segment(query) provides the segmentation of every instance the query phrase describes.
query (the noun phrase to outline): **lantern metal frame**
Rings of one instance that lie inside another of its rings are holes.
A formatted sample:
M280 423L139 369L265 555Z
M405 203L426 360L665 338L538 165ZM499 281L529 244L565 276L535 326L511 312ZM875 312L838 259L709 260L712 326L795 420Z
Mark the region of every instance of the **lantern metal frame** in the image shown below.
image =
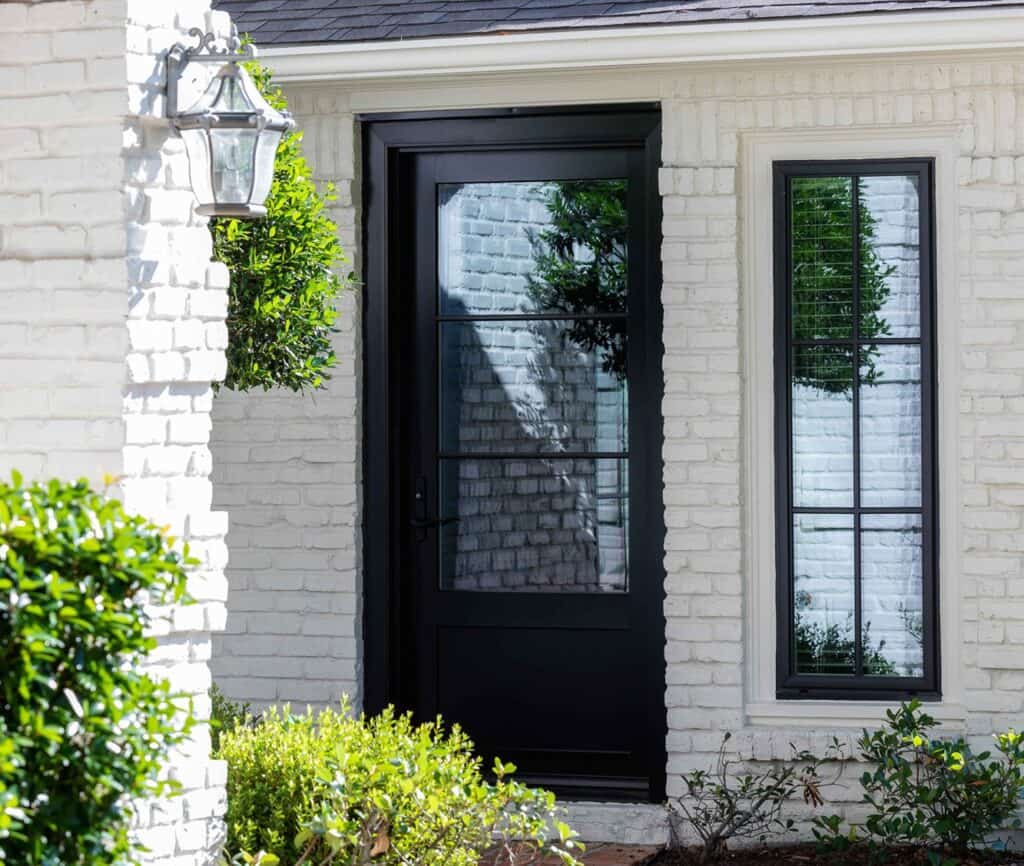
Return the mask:
M297 126L289 112L273 110L275 117L259 109L253 111L210 111L190 113L180 107L180 82L187 68L193 63L222 65L215 77L221 79L221 88L227 86L228 79L252 81L239 64L256 59L256 49L251 43L243 45L233 26L231 36L223 37L195 28L190 29L189 36L198 40L195 46L175 45L167 53L167 116L178 135L184 130L202 129L209 135L210 130L269 131L283 134ZM267 214L262 204L221 202L214 201L209 203L201 202L196 211L201 215L250 219L261 218ZM257 156L260 148L253 146L249 178L249 198L257 186ZM214 174L215 161L211 139L209 172L211 189L217 190Z

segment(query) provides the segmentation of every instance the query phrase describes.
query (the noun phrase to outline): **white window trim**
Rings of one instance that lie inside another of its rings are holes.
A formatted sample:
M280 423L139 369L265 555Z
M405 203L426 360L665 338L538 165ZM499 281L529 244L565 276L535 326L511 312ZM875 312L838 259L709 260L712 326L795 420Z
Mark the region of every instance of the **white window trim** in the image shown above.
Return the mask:
M776 593L773 329L774 325L772 163L783 160L935 158L937 408L939 521L939 605L941 700L926 707L937 720L955 725L963 722L959 557L958 380L958 350L957 255L959 127L943 125L750 132L743 137L741 170L743 283L742 310L744 334L744 464L745 558L747 613L745 620L746 660L746 712L748 724L793 727L861 727L881 719L892 701L776 700Z

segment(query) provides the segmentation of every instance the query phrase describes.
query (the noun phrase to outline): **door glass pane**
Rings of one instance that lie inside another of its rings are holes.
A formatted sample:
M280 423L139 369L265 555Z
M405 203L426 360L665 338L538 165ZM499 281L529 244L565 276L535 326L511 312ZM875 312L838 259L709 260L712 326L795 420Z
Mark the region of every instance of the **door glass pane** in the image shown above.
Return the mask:
M855 672L854 614L855 583L854 530L853 517L849 515L795 515L794 520L794 623L795 651L797 674L851 674Z
M792 179L791 196L792 243L791 249L792 283L792 335L794 340L847 339L852 336L853 312L853 220L852 177L803 177Z
M479 458L440 460L439 514L456 520L440 529L440 586L445 590L553 592L625 592L628 587L628 467L625 459L523 457L515 460Z
M536 453L570 451L626 451L627 391L625 376L625 320L478 320L440 323L441 390L439 416L441 448L444 452L501 453Z
M438 190L438 266L439 310L442 315L474 315L545 312L580 314L626 312L627 265L626 180L589 180L585 181L507 182L440 184Z
M917 175L895 175L891 176L866 176L859 179L860 201L860 311L862 339L869 340L880 337L903 338L920 338L920 220Z
M861 525L862 613L864 641L864 672L869 675L923 677L923 567L922 520L920 515L863 515Z
M796 347L793 353L792 416L793 493L795 507L849 507L853 505L853 403L852 398L853 352L848 346L806 345Z
M861 504L865 507L920 507L922 478L922 421L920 348L916 345L863 346L861 358L860 415L860 462Z

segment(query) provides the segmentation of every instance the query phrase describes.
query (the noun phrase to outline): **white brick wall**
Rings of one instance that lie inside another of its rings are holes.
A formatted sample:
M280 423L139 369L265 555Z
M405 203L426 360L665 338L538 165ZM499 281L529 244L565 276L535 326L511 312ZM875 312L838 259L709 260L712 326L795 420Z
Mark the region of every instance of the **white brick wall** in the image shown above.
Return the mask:
M194 217L183 149L164 119L162 53L194 27L228 26L224 16L209 17L209 0L179 0L159 5L143 0L58 0L48 3L0 3L0 473L17 468L30 478L118 475L126 507L173 529L201 562L188 584L197 604L165 611L155 628L162 641L152 660L153 672L193 699L198 716L207 717L211 632L222 629L225 613L226 514L211 511L209 431L212 400L211 381L223 376L226 268L210 263L210 238L204 220ZM209 864L220 839L224 796L224 765L210 761L208 731L202 725L173 758L168 771L183 784L183 796L165 802L140 803L137 812L138 839L150 849L147 864Z
M960 430L940 471L948 500L963 502L959 516L942 527L950 552L944 586L960 592L942 626L956 650L943 657L944 669L961 683L967 731L983 740L994 728L1020 723L1024 678L1024 353L1024 114L1019 111L1024 65L997 58L936 57L926 61L802 62L649 72L553 73L445 84L439 81L293 88L317 174L350 186L358 165L348 104L365 111L659 99L664 112L662 189L664 212L666 590L670 793L680 793L680 772L710 763L723 730L739 731L737 746L746 757L763 760L786 757L790 742L820 747L833 730L847 736L857 716L825 707L803 711L823 718L814 734L788 724L762 725L750 721L751 669L762 649L745 645L745 628L754 612L743 595L750 558L743 481L756 467L745 464L743 352L747 337L740 325L751 287L741 285L740 259L748 233L769 232L770 225L742 226L741 145L747 135L807 136L832 131L864 136L881 127L933 139L948 135L959 153L956 188L946 199L954 214L957 272L940 274L951 287L940 348L949 381L959 381L958 405L943 404L942 430ZM235 513L230 581L244 592L244 605L233 609L214 669L232 695L263 700L300 696L322 701L358 689L359 605L358 293L346 296L339 352L344 366L327 396L314 399L259 395L217 398L213 447L222 470L217 497ZM648 809L576 806L573 813L588 835L625 839L664 831ZM303 610L325 612L337 605L346 611L330 624L330 635L303 635ZM347 194L336 210L347 249L353 252L359 203ZM336 640L350 654L326 661L326 672L306 673L305 660L318 654ZM330 538L333 561L320 555L322 539ZM858 798L854 786L839 797Z
M232 600L224 634L215 637L213 669L216 680L228 696L258 704L281 702L328 704L347 694L359 701L360 666L359 543L361 524L358 507L361 451L358 418L359 370L358 293L348 289L340 297L334 344L339 361L326 390L306 396L280 391L238 394L222 390L213 401L214 506L231 511L229 580ZM316 178L335 182L339 198L329 212L339 227L344 248L351 257L356 251L356 176L355 123L345 100L323 96L315 101L299 98L291 100Z

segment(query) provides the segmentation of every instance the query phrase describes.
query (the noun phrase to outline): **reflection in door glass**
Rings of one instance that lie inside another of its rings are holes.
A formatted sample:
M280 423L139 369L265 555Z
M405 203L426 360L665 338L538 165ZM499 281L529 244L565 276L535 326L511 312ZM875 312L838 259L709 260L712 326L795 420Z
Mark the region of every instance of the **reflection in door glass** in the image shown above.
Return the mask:
M440 417L442 450L478 453L535 453L626 450L626 379L604 369L599 353L581 346L574 336L573 321L545 319L541 320L480 320L441 323L440 346L442 372ZM625 320L615 319L608 322L608 332L625 341Z
M440 506L445 515L458 515L458 521L441 529L441 589L489 591L576 592L622 592L628 588L628 490L626 460L560 457L544 459L467 459L442 461Z
M456 520L442 527L440 538L441 586L445 589L484 591L585 592L626 592L628 567L627 216L625 180L442 184L438 190L438 386L439 514Z
M626 239L627 231L626 180L592 180L584 181L441 184L439 188L438 232L439 236L438 278L441 315L480 315L558 312L577 314L625 312L626 308ZM615 365L616 343L605 341L606 359Z

